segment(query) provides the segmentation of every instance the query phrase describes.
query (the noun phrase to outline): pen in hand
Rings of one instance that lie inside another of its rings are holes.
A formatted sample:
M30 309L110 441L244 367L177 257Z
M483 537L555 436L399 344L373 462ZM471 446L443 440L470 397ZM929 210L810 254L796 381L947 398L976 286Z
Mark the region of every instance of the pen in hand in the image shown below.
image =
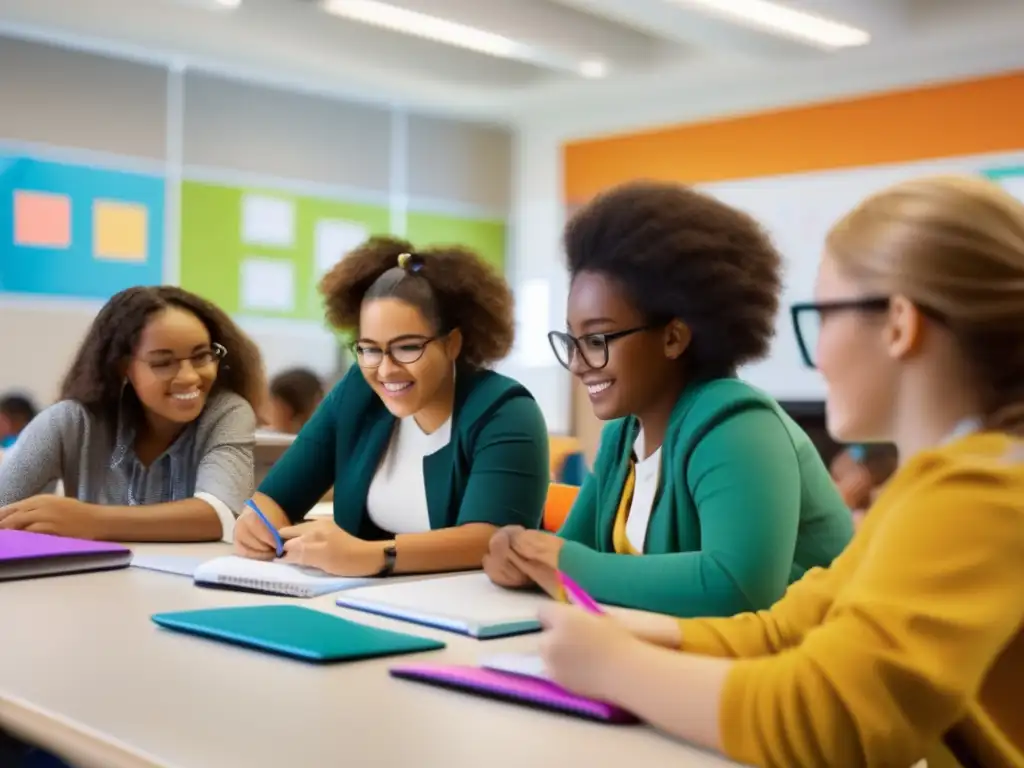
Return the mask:
M274 539L276 550L276 557L281 558L284 554L284 542L279 532L276 528L253 501L250 499L245 502L245 506L254 512L271 533Z

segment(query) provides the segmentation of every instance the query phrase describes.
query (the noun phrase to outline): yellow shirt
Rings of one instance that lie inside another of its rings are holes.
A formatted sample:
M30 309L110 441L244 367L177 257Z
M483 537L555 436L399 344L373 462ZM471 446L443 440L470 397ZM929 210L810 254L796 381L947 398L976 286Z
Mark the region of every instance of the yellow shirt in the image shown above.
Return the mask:
M631 459L628 472L614 521L612 534L614 553L636 555L641 554L632 546L627 534L627 524L635 488L636 476L636 462Z
M768 766L894 766L902 768L949 749L965 767L1024 768L1024 444L998 433L979 433L917 456L898 471L875 504L850 546L829 568L812 570L769 610L726 619L682 620L683 651L738 658L723 689L720 717L724 752L739 762Z

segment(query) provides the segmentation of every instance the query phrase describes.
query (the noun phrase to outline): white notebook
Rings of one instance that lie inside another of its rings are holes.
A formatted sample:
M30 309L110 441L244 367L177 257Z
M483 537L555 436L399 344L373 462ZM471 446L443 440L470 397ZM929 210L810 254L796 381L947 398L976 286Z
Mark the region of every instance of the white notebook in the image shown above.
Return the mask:
M525 633L539 630L538 609L548 599L539 593L507 590L493 585L484 573L476 572L468 574L395 583L350 590L337 599L337 605L468 635L479 640Z
M480 667L522 676L545 680L550 680L543 661L538 654L526 654L506 653L482 657L478 663Z
M354 578L333 576L317 569L292 565L280 562L269 562L249 559L236 556L226 556L204 562L194 571L194 581L200 585L226 587L296 597L308 598L374 583L375 578Z

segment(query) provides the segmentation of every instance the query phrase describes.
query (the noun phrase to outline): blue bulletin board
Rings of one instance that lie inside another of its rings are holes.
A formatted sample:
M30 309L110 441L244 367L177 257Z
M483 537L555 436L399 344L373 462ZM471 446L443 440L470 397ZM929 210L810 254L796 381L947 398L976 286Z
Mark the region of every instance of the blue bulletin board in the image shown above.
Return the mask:
M163 283L164 203L165 180L161 176L113 170L86 165L61 163L24 156L0 154L0 292L45 296L57 296L105 300L118 291L136 285Z

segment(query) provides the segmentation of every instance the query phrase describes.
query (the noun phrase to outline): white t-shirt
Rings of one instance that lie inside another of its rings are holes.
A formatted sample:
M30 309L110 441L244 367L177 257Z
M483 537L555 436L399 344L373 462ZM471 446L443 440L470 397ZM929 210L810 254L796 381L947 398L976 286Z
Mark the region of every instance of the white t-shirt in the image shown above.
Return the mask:
M626 536L632 547L637 551L643 553L648 527L659 483L661 446L644 459L644 436L642 428L634 445L634 452L638 458L635 468L635 484L626 526Z
M427 501L423 467L424 459L447 445L451 437L451 418L431 434L425 433L416 422L413 416L400 419L394 430L387 450L371 482L367 500L369 518L382 530L395 534L423 533L431 530Z

